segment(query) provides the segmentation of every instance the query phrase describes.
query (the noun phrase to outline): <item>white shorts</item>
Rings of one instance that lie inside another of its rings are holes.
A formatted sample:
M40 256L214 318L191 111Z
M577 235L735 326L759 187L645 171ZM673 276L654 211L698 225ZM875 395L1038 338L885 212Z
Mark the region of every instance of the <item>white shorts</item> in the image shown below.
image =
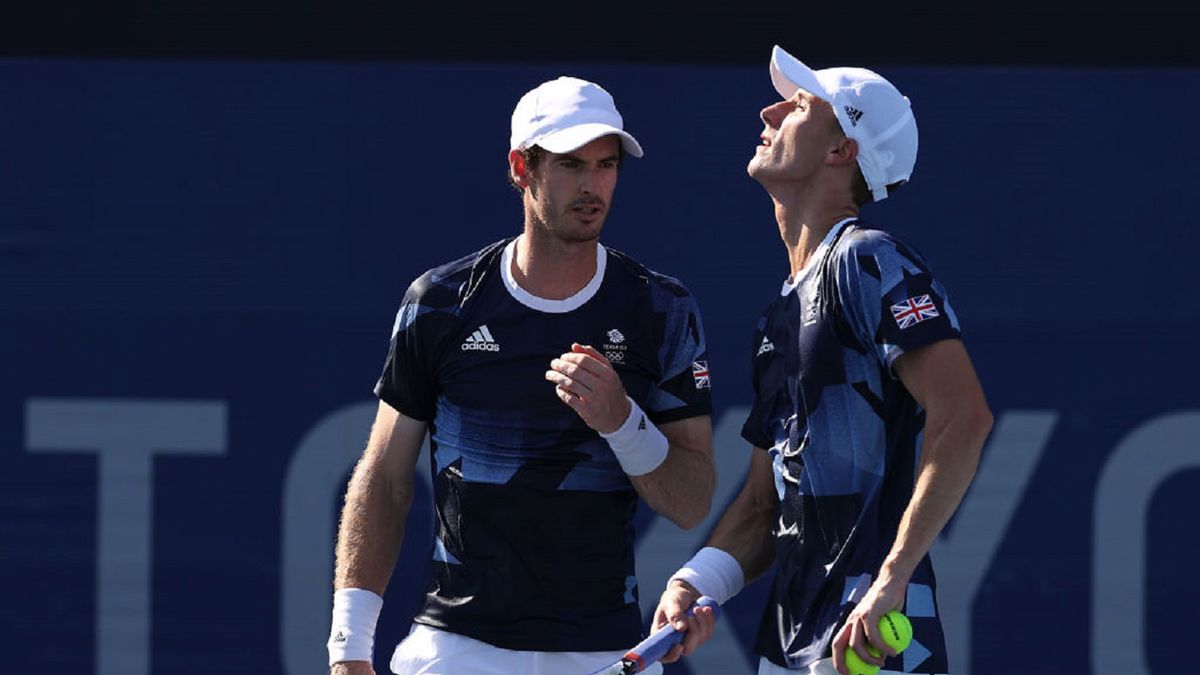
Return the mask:
M810 665L806 671L790 670L775 665L764 658L760 658L757 675L797 675L797 673L807 673L807 675L840 675L833 665L832 658L823 659ZM896 671L880 670L877 675L905 675Z
M526 675L587 675L619 660L626 651L578 652L545 652L505 650L477 640L420 624L414 624L408 636L397 646L390 663L391 670L398 675L511 675L515 673ZM655 663L642 672L654 675L662 675L662 666Z

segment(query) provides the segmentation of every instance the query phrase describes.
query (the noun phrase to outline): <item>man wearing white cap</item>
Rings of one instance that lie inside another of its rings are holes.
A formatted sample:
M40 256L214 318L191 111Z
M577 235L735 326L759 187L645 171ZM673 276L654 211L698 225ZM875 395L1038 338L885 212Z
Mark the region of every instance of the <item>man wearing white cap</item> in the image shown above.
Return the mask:
M375 624L401 543L419 449L428 430L437 524L426 596L407 638L396 649L389 664L395 674L585 674L613 662L643 636L633 556L633 524L638 498L681 527L692 527L707 515L715 483L711 451L710 393L705 340L696 303L682 284L598 243L624 156L642 157L642 148L624 126L610 94L594 83L563 76L525 93L513 110L508 178L522 192L524 231L422 274L408 289L395 322L389 353L375 392L381 401L368 445L351 478L339 531L329 663L337 675L371 674Z
M757 325L752 356L755 401L741 434L754 446L749 474L742 492L726 511L705 546L673 576L660 602L655 623L673 622L700 593L723 602L774 564L777 572L755 646L759 675L858 673L846 664L847 648L884 673L948 673L948 666L928 550L959 503L972 478L993 419L961 338L957 317L925 260L909 246L858 218L860 206L882 200L911 177L917 154L917 128L909 100L880 75L862 68L811 69L776 46L770 65L771 80L782 99L760 111L765 127L747 172L770 194L791 273ZM904 610L913 625L913 643L899 655L883 641L877 625L889 610ZM708 633L700 629L667 657L691 653ZM870 644L887 658L869 653Z

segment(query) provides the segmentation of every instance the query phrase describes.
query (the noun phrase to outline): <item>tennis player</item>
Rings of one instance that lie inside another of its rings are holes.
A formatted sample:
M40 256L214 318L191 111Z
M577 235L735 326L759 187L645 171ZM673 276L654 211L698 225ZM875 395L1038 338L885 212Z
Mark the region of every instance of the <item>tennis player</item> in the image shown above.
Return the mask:
M633 518L638 498L681 527L692 527L707 516L715 483L711 450L710 383L704 334L696 302L683 284L598 243L625 156L642 157L642 146L627 131L610 94L594 83L566 76L542 84L520 98L512 115L510 181L522 193L524 231L428 271L410 285L398 313L383 373L374 390L381 401L366 450L351 477L338 536L332 631L327 645L333 674L370 674L375 624L402 539L419 448L429 432L437 525L425 600L406 639L397 646L389 666L397 674L483 675L588 673L611 663L644 636L634 566Z
M755 447L745 487L723 515L707 545L672 578L660 601L655 624L675 621L700 593L723 602L774 564L777 571L756 642L759 675L847 673L843 656L847 647L886 673L948 673L948 666L928 550L956 508L973 477L992 419L945 290L915 249L858 217L861 206L882 200L910 179L918 151L917 125L908 99L883 77L863 68L833 68L814 71L776 46L770 64L770 78L782 98L760 111L765 128L747 171L770 195L789 264L789 276L759 321L752 346L754 404L741 434ZM912 645L898 656L879 636L878 619L891 609L907 612L915 631ZM695 630L666 660L692 652L708 633ZM872 644L887 657L878 659L866 650Z

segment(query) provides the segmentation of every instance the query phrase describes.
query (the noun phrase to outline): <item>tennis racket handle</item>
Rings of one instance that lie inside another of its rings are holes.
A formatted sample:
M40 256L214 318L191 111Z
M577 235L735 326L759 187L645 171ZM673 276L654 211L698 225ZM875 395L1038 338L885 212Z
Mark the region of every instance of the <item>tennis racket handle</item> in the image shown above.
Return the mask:
M649 636L626 654L625 660L637 662L640 666L638 671L643 670L645 666L658 661L674 646L680 643L684 637L684 632L677 631L672 624L668 623ZM708 607L712 610L714 619L718 617L720 609L718 603L710 597L702 596L687 612L688 617L692 615L696 607Z

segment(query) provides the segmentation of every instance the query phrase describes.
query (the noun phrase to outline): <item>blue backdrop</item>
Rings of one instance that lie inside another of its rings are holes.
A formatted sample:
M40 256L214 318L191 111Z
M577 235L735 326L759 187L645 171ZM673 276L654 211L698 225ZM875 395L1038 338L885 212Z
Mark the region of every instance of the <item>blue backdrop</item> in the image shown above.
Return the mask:
M409 281L426 268L520 230L520 202L505 180L509 113L521 92L566 72L596 80L611 90L647 157L626 164L603 240L688 284L699 300L711 344L722 508L740 485L749 450L736 434L750 397L748 373L753 322L788 271L768 198L743 172L762 130L756 112L775 98L763 68L442 66L294 63L0 61L0 549L0 642L8 671L115 674L240 672L323 673L335 518L345 479L365 441L394 312ZM1200 139L1186 119L1200 104L1200 70L902 69L877 66L913 99L923 143L913 183L864 215L922 249L950 291L997 420L978 480L934 552L957 674L1186 672L1192 608L1200 602L1200 545L1188 509L1200 483L1200 415L1194 338L1200 328L1190 257L1200 246L1191 186ZM379 671L405 631L423 585L430 540L428 491L422 482L380 625ZM759 582L731 601L712 645L677 673L751 672L749 651L766 590ZM685 533L642 510L638 543L643 606L650 608L666 576L702 542L713 521Z

